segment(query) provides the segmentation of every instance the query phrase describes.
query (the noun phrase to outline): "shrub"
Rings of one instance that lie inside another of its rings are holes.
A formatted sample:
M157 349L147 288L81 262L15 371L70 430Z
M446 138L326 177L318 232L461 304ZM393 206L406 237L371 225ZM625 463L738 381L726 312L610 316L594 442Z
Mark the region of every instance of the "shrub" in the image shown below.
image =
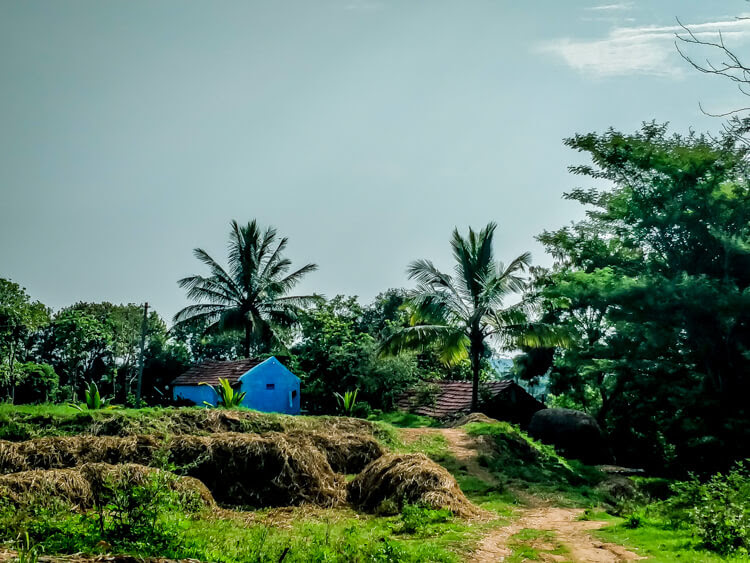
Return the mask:
M717 473L702 484L697 478L674 484L673 489L676 494L669 502L670 514L673 521L687 523L693 530L707 548L725 554L740 550L750 550L750 472L743 463L739 463L727 474Z
M181 523L187 513L197 511L202 505L196 494L186 490L180 490L174 486L175 476L167 472L155 471L147 474L143 480L139 474L132 478L112 479L108 478L94 487L95 509L87 511L72 510L69 504L41 492L30 491L28 500L20 505L7 502L0 503L0 541L23 537L26 545L52 553L92 552L101 548L135 552L147 555L157 555L163 552L178 549L182 543Z
M15 400L16 404L38 403L50 401L55 399L58 391L59 383L59 378L52 367L47 364L40 364L32 362L26 362L28 363L18 364L17 383L15 391Z
M142 485L122 486L112 480L106 480L97 494L98 500L96 509L99 532L108 543L128 547L136 547L140 552L152 548L158 550L169 547L173 547L179 535L174 522L165 518L168 513L174 513L188 510L193 511L199 506L194 499L174 491L175 475L162 471L149 473Z

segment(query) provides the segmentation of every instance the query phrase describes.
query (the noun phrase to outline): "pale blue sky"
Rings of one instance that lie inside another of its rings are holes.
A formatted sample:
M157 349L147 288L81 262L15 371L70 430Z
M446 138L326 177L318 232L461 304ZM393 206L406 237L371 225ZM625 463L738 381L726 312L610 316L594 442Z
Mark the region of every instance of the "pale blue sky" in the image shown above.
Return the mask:
M718 111L744 103L727 83L692 71L674 51L675 16L707 33L722 28L729 44L746 49L750 23L732 20L749 8L743 0L689 1L399 1L371 0L235 1L131 0L126 1L2 0L0 4L0 275L23 284L34 297L56 308L78 301L149 302L167 319L186 302L175 280L202 271L190 250L199 245L223 262L229 221L256 218L290 237L289 256L297 263L316 261L321 267L299 289L306 292L359 294L365 302L387 287L407 285L404 269L411 259L426 257L448 267L450 229L499 222L496 253L506 259L531 249L536 263L550 263L533 236L579 217L582 210L560 198L579 181L565 170L580 157L561 145L563 137L613 126L630 132L645 120L671 121L677 129L719 130L721 122L701 115L698 102Z

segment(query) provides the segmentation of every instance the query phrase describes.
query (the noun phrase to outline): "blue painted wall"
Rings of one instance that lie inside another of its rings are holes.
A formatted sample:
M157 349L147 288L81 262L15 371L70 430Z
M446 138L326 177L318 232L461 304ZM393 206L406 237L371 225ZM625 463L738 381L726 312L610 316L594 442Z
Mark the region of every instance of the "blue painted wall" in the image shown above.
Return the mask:
M215 406L217 399L216 392L210 386L192 386L178 385L173 387L173 397L175 400L182 399L188 400L194 402L196 405L203 406L205 401Z
M300 414L300 380L273 356L266 360L253 368L239 378L240 390L247 393L241 406L265 412L276 412L290 414ZM205 400L215 406L217 399L215 391L209 386L175 386L173 390L173 398L178 399L185 399L190 400L201 406Z

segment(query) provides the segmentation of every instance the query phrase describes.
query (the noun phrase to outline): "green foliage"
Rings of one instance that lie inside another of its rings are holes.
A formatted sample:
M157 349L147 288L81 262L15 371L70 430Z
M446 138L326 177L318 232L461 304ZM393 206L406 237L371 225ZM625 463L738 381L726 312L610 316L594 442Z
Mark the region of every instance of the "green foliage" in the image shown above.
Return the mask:
M8 504L0 504L0 539L8 539L14 534L22 535L35 552L62 553L97 552L103 549L136 553L151 556L179 549L183 541L181 522L197 509L199 504L192 494L176 492L172 486L175 477L166 471L149 473L142 484L122 484L132 480L126 477L116 484L107 480L95 490L95 510L81 512L71 511L70 507L46 495L29 498L21 510Z
M503 308L503 302L512 295L524 291L526 286L523 276L530 264L530 256L527 252L515 258L506 266L496 261L493 254L493 239L496 225L492 222L479 232L469 229L468 236L464 237L455 229L450 243L456 260L456 274L452 275L441 272L430 260L418 260L411 263L408 269L409 277L417 282L417 288L408 294L407 306L410 313L409 326L397 329L385 339L381 351L388 356L407 351L437 351L444 364L455 364L468 358L471 362L473 387L472 410L477 410L479 403L479 382L482 358L489 355L488 342L491 336L500 346L511 349L520 345L536 346L558 344L558 337L544 325L530 323L530 302L522 299L519 303Z
M51 325L51 333L48 345L52 347L49 353L53 362L65 376L65 380L74 397L77 393L79 381L86 375L91 375L97 364L101 365L112 343L112 332L108 324L87 311L75 307L61 310L55 317Z
M432 427L438 427L442 426L441 422L437 419L431 417L419 415L402 411L384 412L374 413L367 418L370 420L375 420L387 423L396 427L405 428Z
M348 416L351 416L357 403L357 396L360 389L356 389L352 391L346 391L343 395L337 392L335 394L341 408L342 412Z
M32 543L29 536L28 532L24 532L19 538L17 550L17 559L18 563L38 563L40 552L41 551L38 545Z
M417 380L417 367L415 358L407 357L383 359L377 356L377 341L366 332L365 311L354 298L337 296L329 301L321 300L301 317L302 339L294 349L303 379L304 390L303 397L307 408L313 412L336 412L338 405L336 394L352 388L360 389L358 397L376 408L391 409L398 395Z
M744 553L750 552L750 472L744 464L739 463L727 474L717 473L703 483L695 477L688 481L677 483L672 487L676 495L667 501L671 521L687 523L707 548L723 554L730 553L740 550Z
M311 296L292 296L287 294L308 274L316 270L318 265L308 264L290 272L291 261L283 256L288 242L287 238L277 238L277 230L270 226L263 231L254 219L243 227L234 220L231 224L228 262L230 271L226 270L205 251L199 248L194 249L194 256L210 269L210 276L193 275L179 280L179 286L187 290L187 298L198 303L184 308L176 314L174 319L177 324L188 322L205 322L207 331L222 332L240 332L244 334L243 355L249 358L251 349L256 353L268 352L275 348L286 350L281 333L295 325L302 307L311 304L315 298Z
M426 535L429 531L433 524L449 522L452 518L452 512L447 509L441 509L437 510L426 506L415 504L404 503L401 512L401 526L398 531L401 533Z
M16 375L15 402L19 404L40 403L52 401L56 398L59 387L59 377L54 370L54 368L48 364L41 364L33 362L16 364Z
M106 481L98 493L96 516L98 529L103 539L112 545L144 552L150 551L156 554L179 545L179 528L174 521L165 517L170 513L193 512L198 505L193 498L174 491L172 485L176 477L165 471L151 472L143 485L121 486Z
M247 393L235 390L227 379L219 378L219 385L213 386L205 382L201 382L200 385L206 385L212 387L217 395L218 399L217 405L226 408L235 408L240 407ZM213 406L212 404L204 401L205 406Z
M103 526L98 510L81 513L72 512L53 502L41 501L21 514L7 505L0 506L0 541L15 540L20 530L28 530L31 544L48 553L96 553L109 552L126 553L141 557L157 556L172 559L192 559L230 563L262 562L266 563L322 561L337 563L356 561L404 563L426 561L452 563L460 561L453 549L464 542L472 528L461 522L455 522L436 511L431 524L426 526L416 523L420 540L394 539L392 533L402 527L401 517L387 518L364 517L348 510L331 510L319 515L306 509L293 509L289 526L270 527L248 519L248 513L221 511L220 515L195 511L192 502L168 492L166 485L157 480L146 483L142 488L102 492Z
M676 472L692 469L713 473L750 454L750 413L746 399L750 390L750 292L750 232L747 227L750 214L747 149L737 147L732 137L669 136L665 125L648 124L632 135L610 130L603 134L576 135L565 144L591 158L592 163L570 168L573 172L608 187L574 190L565 196L587 207L586 219L538 237L556 260L553 270L536 272L536 285L544 306L543 319L566 330L571 337L567 347L556 352L550 376L551 393L564 395L596 416L611 436L620 463Z
M85 400L82 404L72 404L68 405L82 412L86 410L92 410L111 409L116 407L113 405L109 405L106 397L102 397L99 391L97 384L94 382L90 382L86 389L84 390Z
M27 361L33 338L49 321L50 312L44 305L37 301L32 302L24 288L9 280L0 278L0 373L3 377L0 383L6 388L8 396L13 402L18 381L18 376L16 369L18 361Z

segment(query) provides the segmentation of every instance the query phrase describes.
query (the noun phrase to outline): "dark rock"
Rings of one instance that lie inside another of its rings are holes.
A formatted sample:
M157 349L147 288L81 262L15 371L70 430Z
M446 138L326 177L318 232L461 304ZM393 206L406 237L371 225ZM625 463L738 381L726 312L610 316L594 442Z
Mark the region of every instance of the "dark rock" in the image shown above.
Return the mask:
M569 409L553 408L538 411L533 416L529 425L528 431L531 436L545 443L554 445L559 452L567 457L581 460L586 464L605 463L610 461L611 456L606 445L604 436L599 425L594 418L585 413Z

